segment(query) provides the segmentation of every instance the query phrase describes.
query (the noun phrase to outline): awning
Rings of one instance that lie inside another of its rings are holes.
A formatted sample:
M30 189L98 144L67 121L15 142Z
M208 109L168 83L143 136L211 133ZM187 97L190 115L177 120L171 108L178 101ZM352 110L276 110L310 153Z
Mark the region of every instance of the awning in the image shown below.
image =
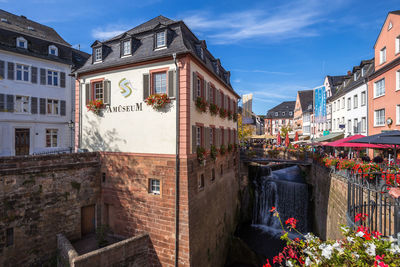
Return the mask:
M366 136L362 135L355 135L353 136L349 136L349 137L334 141L327 144L327 146L336 147L344 147L363 148L385 148L388 146L382 145L370 144L356 143L352 142L364 137Z
M332 140L332 141L335 140L343 138L344 134L345 133L339 132L341 133L330 133L329 135L323 136L320 137L313 140L315 142L324 142Z
M271 136L273 135L264 134L266 135L252 135L251 138L254 139L276 139L276 136Z

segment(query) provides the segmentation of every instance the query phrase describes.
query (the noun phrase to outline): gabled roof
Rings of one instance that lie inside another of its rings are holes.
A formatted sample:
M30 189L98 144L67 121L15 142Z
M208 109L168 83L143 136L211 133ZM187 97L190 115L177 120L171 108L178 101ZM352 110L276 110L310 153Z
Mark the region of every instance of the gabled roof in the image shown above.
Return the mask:
M389 15L389 14L400 15L400 10L395 10L397 11L392 11L388 12L388 13L382 25L376 40L373 47L374 49L379 38L382 31L384 25Z
M268 111L266 117L269 118L293 118L294 114L294 110L296 101L285 101L283 102L269 110ZM275 112L277 112L278 113L276 117ZM284 114L284 116L282 112L286 112ZM292 112L290 116L289 112Z
M311 105L312 107L313 103L313 90L304 90L302 91L298 91L299 99L302 111L304 112L309 110L309 106Z
M66 46L72 46L68 43L52 28L28 19L24 16L18 16L0 9L0 18L3 19L0 23L0 28L30 36L35 37L39 39L45 40Z

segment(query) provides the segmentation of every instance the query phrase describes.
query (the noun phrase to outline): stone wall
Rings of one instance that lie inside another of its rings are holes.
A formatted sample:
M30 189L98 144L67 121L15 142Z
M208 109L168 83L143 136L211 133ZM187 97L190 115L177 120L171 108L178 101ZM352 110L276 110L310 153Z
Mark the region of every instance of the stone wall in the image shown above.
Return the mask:
M38 265L45 262L55 261L55 257L57 245L56 234L62 233L71 240L81 238L81 207L88 205L97 204L100 197L100 179L98 155L94 153L83 153L79 154L73 154L0 158L0 192L1 196L0 209L1 214L0 227L0 266L19 266ZM6 245L6 235L7 229L13 229L13 245Z
M240 207L239 206L239 154L233 152L226 155L218 157L215 163L211 159L207 159L208 164L202 167L195 158L189 161L188 189L189 193L190 257L191 266L223 266L225 262L229 247L229 243L237 226ZM204 186L200 188L199 183L202 174L204 178ZM213 179L212 172L213 168L215 173L215 178Z
M312 189L313 229L315 233L323 239L337 239L342 238L340 227L341 224L347 224L346 216L347 210L347 182L343 176L334 173L330 173L330 169L327 168L316 163L314 163L311 168L310 175L307 176L307 183L312 184Z

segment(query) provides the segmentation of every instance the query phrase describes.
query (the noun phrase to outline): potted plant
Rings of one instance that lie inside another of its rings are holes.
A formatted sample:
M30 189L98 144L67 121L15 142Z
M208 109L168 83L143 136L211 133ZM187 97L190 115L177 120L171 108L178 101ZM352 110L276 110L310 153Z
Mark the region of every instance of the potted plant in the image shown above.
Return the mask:
M220 147L220 154L223 155L226 153L226 149L224 145L222 144Z
M227 114L227 113L226 109L222 108L219 109L219 114L221 118L226 118Z
M227 116L229 120L232 120L233 118L232 112L229 110L227 112Z
M213 160L215 161L217 157L218 152L215 146L213 145L211 145L210 151L210 155Z
M207 111L208 103L201 97L197 97L195 103L197 110L199 110L201 112L205 112Z
M152 106L154 110L159 110L163 108L168 104L171 102L171 101L167 94L152 94L145 99L145 103L148 105Z
M205 148L204 148L200 146L198 146L197 149L197 160L198 160L200 164L204 164L205 162L206 156L206 152Z
M101 110L105 108L105 106L103 102L103 100L99 99L94 99L96 100L89 101L89 103L87 105L87 109L97 115L99 115L101 111Z
M218 106L216 104L210 103L209 106L210 112L212 116L216 116L218 114L219 110Z

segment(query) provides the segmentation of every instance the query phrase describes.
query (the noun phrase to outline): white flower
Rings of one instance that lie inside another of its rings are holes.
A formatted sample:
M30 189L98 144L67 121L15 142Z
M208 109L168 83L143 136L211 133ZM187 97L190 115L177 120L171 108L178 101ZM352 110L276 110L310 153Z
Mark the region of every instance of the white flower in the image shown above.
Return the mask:
M390 248L389 251L394 254L400 254L400 246L393 243L392 243Z
M307 257L305 261L305 266L310 266L312 262L311 261L309 257Z
M321 255L326 258L329 259L331 258L331 255L333 250L333 246L332 245L328 245L324 244L322 246L321 244L319 248L323 250L322 251Z
M361 231L360 231L356 233L356 236L359 237L363 237L364 235L365 234Z
M342 231L347 234L349 232L349 228L345 226L341 226Z
M286 266L291 267L293 267L294 266L290 260L289 259L286 263Z
M352 255L356 257L358 259L360 257L357 253L353 252Z
M354 238L352 237L347 237L348 242L354 242Z
M344 251L344 249L342 247L340 242L337 241L332 245L334 249L335 249L340 253L338 254L342 254Z
M376 245L372 243L367 243L369 244L364 244L364 245L367 249L366 248L366 253L370 256L376 256Z

